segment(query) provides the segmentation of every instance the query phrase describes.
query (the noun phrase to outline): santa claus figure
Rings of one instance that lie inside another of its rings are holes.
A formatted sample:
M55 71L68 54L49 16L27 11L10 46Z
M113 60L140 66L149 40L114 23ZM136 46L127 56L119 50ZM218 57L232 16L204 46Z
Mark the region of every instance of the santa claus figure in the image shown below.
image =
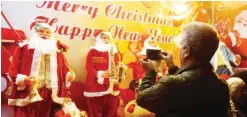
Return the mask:
M128 67L131 68L132 68L133 72L131 73L133 73L133 77L135 78L132 78L136 81L138 81L144 77L145 75L145 73L144 69L143 69L141 64L140 61L141 60L146 58L146 49L142 49L144 48L144 43L147 43L146 39L147 40L148 38L149 40L151 35L147 33L142 33L140 37L140 41L139 39L137 46L138 46L138 49L140 49L137 56L137 61L128 63Z
M226 45L226 46L230 48L233 53L238 54L241 56L241 62L239 66L241 68L247 68L247 10L245 10L240 13L240 14L236 16L234 23L233 31L229 32L227 36L222 40Z
M69 102L65 102L62 107L62 109L56 112L55 117L87 117L87 113L85 111L81 111L77 108L75 103L71 101L67 101Z
M70 70L65 57L63 53L67 46L65 46L55 39L51 26L45 23L37 23L32 29L33 35L28 42L20 43L18 48L15 50L12 62L9 69L9 74L15 84L14 84L12 93L8 101L9 105L15 106L15 117L49 117L52 109L52 104L55 103L62 105L69 100L68 95L69 97L68 89L75 76L74 72L70 71Z
M117 92L119 93L119 86L118 84L114 84L112 88L110 88L113 81L112 82L112 77L116 77L117 78L119 76L111 76L116 73L114 69L112 69L114 64L116 69L119 64L119 59L117 47L112 43L111 44L111 39L113 39L111 33L103 31L99 31L95 36L95 46L90 49L87 55L86 64L86 68L87 72L85 86L84 96L87 97L88 110L87 112L89 117L116 117L119 104L119 94L114 94L113 96L112 92ZM120 80L114 82L118 82L122 79L118 79Z
M158 44L157 40L150 34L147 34L146 38L145 36L144 38L145 42L144 40L144 46L140 53L139 52L139 57L141 58L145 58L149 59L149 57L147 55L147 51L150 50L157 50L162 51ZM158 77L162 76L165 72L161 62L161 60L153 60L153 62L156 67L155 67L158 74L157 74L158 76L156 77Z
M148 34L142 36L143 39L141 40L146 40L144 42L144 46L140 53L139 52L139 56L146 56L147 51L146 53L147 49L149 49L160 50L160 46L159 48L157 41L152 35Z

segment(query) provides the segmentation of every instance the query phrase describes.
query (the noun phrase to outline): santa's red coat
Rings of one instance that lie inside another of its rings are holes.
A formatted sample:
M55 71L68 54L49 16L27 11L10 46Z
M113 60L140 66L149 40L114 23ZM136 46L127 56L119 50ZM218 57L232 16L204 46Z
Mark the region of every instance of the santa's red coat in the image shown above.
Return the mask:
M241 56L241 62L239 66L241 68L247 68L247 38L241 38L239 34L237 33L239 32L233 31L235 32L230 32L225 39L222 40L226 45L233 53L238 54Z
M107 51L103 52L97 50L93 48L91 48L88 53L86 61L86 68L87 72L85 86L85 92L91 93L95 93L104 92L108 90L109 86L109 78L104 78L103 83L104 84L99 84L97 80L98 80L98 72L100 71L104 71L109 69L109 54ZM114 58L115 65L117 65L119 60L118 53L115 53ZM118 90L120 86L116 85L114 86L114 90ZM94 95L93 97L95 97ZM96 97L98 97L97 95ZM84 94L85 96L85 93Z
M128 64L128 67L133 69L133 73L132 71L134 79L137 81L138 81L143 78L144 78L146 72L142 67L141 63L138 61L136 62L132 62Z
M28 45L26 45L22 47L17 47L14 53L13 60L10 66L9 70L9 74L13 81L14 82L16 82L16 79L18 74L22 74L28 76L30 76L33 57L34 53L34 49L30 49L29 50ZM57 96L60 97L68 97L69 93L68 92L68 88L66 88L65 83L66 82L65 80L66 76L69 71L69 69L66 62L67 62L64 55L62 53L58 52L56 53L57 65L57 73L58 91ZM10 100L23 99L27 97L30 92L29 88L28 87L23 90L18 90L16 84L14 84L12 92L9 98ZM15 104L12 103L11 105L15 105ZM21 106L19 105L17 105L17 106Z

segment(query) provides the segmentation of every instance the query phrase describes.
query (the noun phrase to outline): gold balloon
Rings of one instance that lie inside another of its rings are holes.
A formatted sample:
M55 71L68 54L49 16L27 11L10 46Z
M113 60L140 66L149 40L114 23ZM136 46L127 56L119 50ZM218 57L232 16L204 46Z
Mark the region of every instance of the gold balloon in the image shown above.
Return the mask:
M174 19L173 18L172 23L174 27L179 27L182 23L182 19Z
M142 5L147 8L150 8L154 6L155 2L156 1L141 1Z

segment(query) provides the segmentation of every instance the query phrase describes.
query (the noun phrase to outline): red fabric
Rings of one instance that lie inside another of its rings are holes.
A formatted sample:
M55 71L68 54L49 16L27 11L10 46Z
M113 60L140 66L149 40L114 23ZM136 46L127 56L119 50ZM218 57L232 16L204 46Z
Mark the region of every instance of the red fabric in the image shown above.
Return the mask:
M117 111L119 104L119 98L118 96L106 95L106 96L90 98L87 98L88 108L87 106L88 110L87 112L88 116L89 117L116 117L117 115Z
M103 32L105 31L103 30L95 30L94 33L94 37L96 37Z
M1 39L10 40L19 40L19 38L12 29L5 28L1 28ZM22 40L26 39L26 37L25 33L21 30L15 30L18 35L20 36L20 40Z
M135 80L138 81L140 80L138 79L142 79L145 75L146 72L142 67L141 63L139 61L137 62L130 62L128 65L128 67L133 69L132 73L134 77Z
M24 84L29 85L31 85L31 80L27 79L25 79L24 82Z
M43 99L42 101L36 102L34 104L35 108L33 108L36 113L36 117L50 117L51 112L53 103L51 96L51 90L46 88L42 88L38 90L40 95Z
M46 88L42 88L38 90L38 91L40 95L43 99L42 101L36 102L33 103L23 107L15 107L15 112L14 116L17 117L50 117L52 106L53 103L51 97L51 90L50 90Z
M231 39L229 35L227 35L226 38L225 38L222 40L220 41L223 41L228 48L232 48L232 43Z
M241 64L238 66L242 68L247 68L247 60L241 60Z
M134 109L136 105L134 104L132 104L128 107L127 112L132 113L134 112Z
M1 74L7 73L9 68L10 62L9 57L13 54L15 49L18 45L14 43L6 43L2 42L1 53ZM1 39L8 40L19 40L19 37L15 34L17 33L20 37L22 41L23 40L27 38L26 37L25 33L21 30L14 30L17 32L15 33L12 29L5 28L1 28Z
M16 80L16 76L19 74L23 74L28 76L30 75L32 62L34 51L33 49L28 49L28 47L27 45L22 48L18 47L15 51L12 63L11 64L9 70L9 74L13 81L14 83ZM61 97L67 97L69 96L68 89L64 87L65 81L66 74L70 71L69 70L67 65L66 63L65 65L66 61L63 54L59 53L57 53L57 62L58 88L58 96ZM18 91L17 89L17 85L14 85L13 88L12 92L10 96L11 99L25 98L29 93L29 92L28 88L22 91ZM47 110L49 110L49 107L45 108L41 108ZM49 97L51 97L51 95L43 94L46 95ZM24 111L23 109L20 110L26 112L24 107ZM39 112L42 110L36 109L36 111L38 110ZM45 102L41 103L43 104L47 103ZM35 103L37 102L33 103L36 107ZM48 102L47 105L49 105ZM27 113L28 115L30 114L28 113ZM29 105L27 108L28 109ZM42 107L41 105L40 107Z
M55 117L71 117L71 115L69 113L65 114L63 110L60 110L55 113Z
M76 82L72 82L69 91L70 89L70 92L71 96L70 96L73 101L74 103L75 101L76 106L81 110L87 110L86 99L83 94L85 85L83 84L85 83Z
M63 116L65 117L70 117L72 116L68 113Z
M59 110L55 113L55 117L64 117L65 114L63 110Z
M221 79L228 80L231 76L227 74L226 74L222 74L219 76Z
M245 56L243 57L247 57L247 39L245 38L240 38L239 34L237 33L239 32L234 31L236 32L232 32L235 34L236 40L236 44L237 45L233 46L232 45L231 39L229 35L226 37L227 38L223 40L224 42L227 46L228 47L230 48L233 53L238 54L242 57ZM247 68L247 60L242 59L240 64L239 67L242 68Z
M108 70L109 62L108 52L101 52L97 50L92 48L88 53L86 61L86 68L87 72L85 86L85 91L88 92L100 92L108 90L109 86L109 80L108 78L104 78L104 84L102 85L97 82L98 79L97 76L98 71L103 71ZM116 117L118 106L119 100L119 96L105 95L106 96L96 97L90 97L86 98L87 102L88 117ZM114 58L116 66L119 60L118 57L118 54L115 54ZM114 86L114 90L118 90L120 86L116 85Z
M128 88L126 89L120 89L120 96L122 100L123 98L124 107L126 105L131 101L135 99L135 93L136 95L135 91L133 91Z
M87 72L85 86L85 91L90 92L97 92L106 91L108 89L109 85L109 80L108 78L104 78L104 85L99 84L97 81L97 75L98 71L103 71L108 70L109 63L107 62L109 61L108 52L100 52L95 49L91 49L88 53L86 61L86 68ZM118 56L116 53L114 59L115 59L115 63L117 66L118 60L119 62ZM120 86L116 85L114 86L114 90L118 90Z
M15 50L16 47L18 47L18 45L14 43L3 43L2 41L1 52L1 74L3 74L7 73L10 65L10 58L13 54Z
M36 117L35 114L35 112L33 108L34 108L34 105L33 104L29 104L29 105L22 107L16 107L15 105L14 110L14 117Z

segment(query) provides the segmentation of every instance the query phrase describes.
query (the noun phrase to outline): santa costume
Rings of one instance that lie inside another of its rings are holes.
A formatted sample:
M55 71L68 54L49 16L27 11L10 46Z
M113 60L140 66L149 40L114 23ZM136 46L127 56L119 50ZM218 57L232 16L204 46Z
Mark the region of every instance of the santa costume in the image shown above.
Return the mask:
M247 68L247 10L243 10L240 14L236 16L234 23L233 31L229 32L227 36L222 40L226 45L226 46L230 48L233 53L238 54L241 56L241 62L239 66L241 68Z
M145 76L145 72L146 72L142 67L141 62L140 64L140 60L146 58L146 50L145 48L144 50L144 45L148 45L148 40L152 39L151 38L151 35L148 33L142 33L140 37L139 44L140 42L143 46L141 49L140 47L141 51L138 53L137 58L138 56L137 60L138 59L137 61L128 63L128 67L131 68L132 68L133 72L132 72L133 74L134 79L133 77L133 79L138 82L140 80Z
M52 109L52 104L55 103L62 104L67 101L69 96L68 89L72 81L75 77L74 72L70 71L65 57L62 50L66 50L65 46L55 39L52 28L48 24L42 23L37 23L32 29L33 35L29 41L27 42L20 43L18 48L15 50L12 62L9 69L9 74L15 84L14 85L13 90L8 101L8 105L15 106L15 117L49 117ZM52 35L47 37L46 34Z
M86 68L87 72L85 86L84 96L88 98L85 99L87 99L88 111L87 110L88 117L116 117L119 104L119 95L115 96L111 95L109 89L109 78L103 78L102 75L105 71L109 70L109 69L111 62L116 62L115 63L115 65L118 65L119 59L117 47L113 44L112 43L108 43L109 39L113 39L112 35L108 32L102 31L98 31L95 35L95 46L91 48L90 49L87 55L86 64ZM111 60L113 60L110 56L110 51L111 47L113 47L114 59L114 61ZM115 83L113 90L117 91L118 89L119 91L119 85ZM103 40L103 36L107 36L107 40ZM114 71L109 71L112 72Z

